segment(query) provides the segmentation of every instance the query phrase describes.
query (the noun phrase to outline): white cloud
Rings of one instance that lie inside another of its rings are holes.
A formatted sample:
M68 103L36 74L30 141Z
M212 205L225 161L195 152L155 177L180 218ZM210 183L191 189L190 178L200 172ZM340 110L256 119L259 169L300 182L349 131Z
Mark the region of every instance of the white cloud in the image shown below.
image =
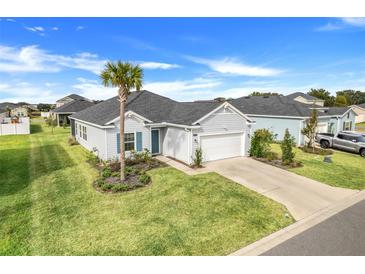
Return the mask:
M346 24L357 27L365 27L365 17L346 17L348 18L344 18L340 19Z
M180 66L181 65L165 63L155 62L141 62L140 65L143 69L161 69L166 70L175 68L179 68Z
M76 31L80 31L86 28L83 26L77 26L76 29Z
M92 80L79 77L77 79L79 83L72 85L72 89L76 92L75 93L79 94L84 97L96 100L103 100L116 96L118 91L117 88L111 88L105 87L97 82L96 80Z
M143 88L147 90L161 94L163 94L167 95L172 93L179 92L206 89L215 87L221 84L220 80L211 79L198 78L191 80L177 81L155 82L149 82L144 85Z
M56 31L60 30L59 29L58 27L52 27L51 30Z
M7 84L0 84L0 94L2 94L1 101L5 101L14 102L24 101L30 103L39 103L40 101L44 102L53 103L62 96L47 88L44 88L37 86L31 84L26 82L14 82Z
M253 66L249 65L239 62L233 58L226 58L218 60L207 59L203 58L191 57L186 57L190 60L196 63L206 65L215 71L224 74L236 75L253 76L265 77L266 76L274 76L283 72L277 69L261 67L259 66Z
M29 31L32 32L39 34L40 36L44 36L45 34L45 32L44 34L45 30L44 28L40 26L30 27L25 26L24 28Z
M319 31L332 31L342 29L343 27L342 25L330 23L328 23L323 26L319 27L314 30Z
M16 22L16 20L11 18L7 18L6 21L11 22Z
M84 70L98 75L104 67L106 60L99 58L97 54L87 52L83 52L70 56L56 54L52 54L34 45L27 46L20 48L5 46L0 45L0 72L7 72L11 73L20 72L44 72L49 73L61 71L63 69L68 68ZM143 69L162 69L166 70L181 67L176 64L172 64L156 62L139 62Z
M53 54L51 54L39 48L35 45L28 46L21 48L9 47L0 45L0 72L7 72L11 73L18 72L57 72L65 68L71 68L85 70L97 74L99 74L103 67L106 61L99 59L97 55L85 52L72 56L68 56Z

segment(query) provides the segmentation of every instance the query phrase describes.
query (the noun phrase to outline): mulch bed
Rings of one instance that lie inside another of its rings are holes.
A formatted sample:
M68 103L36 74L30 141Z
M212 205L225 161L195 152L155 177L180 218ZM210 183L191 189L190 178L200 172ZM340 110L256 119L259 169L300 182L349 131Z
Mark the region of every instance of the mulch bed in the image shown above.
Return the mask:
M120 166L118 162L113 162L108 165L104 165L98 164L95 167L99 170L102 175L103 168L108 168L112 171L112 175L107 177L100 176L93 184L94 188L99 192L104 193L114 193L130 191L139 188L147 186L151 184L151 178L146 172L150 170L155 168L166 167L166 164L153 158L150 162L146 163L147 162L126 161L126 165L125 180L123 183L120 183Z
M270 160L266 158L261 158L251 157L256 160L264 163L269 164L276 167L287 170L292 168L301 167L303 166L303 164L299 162L295 162L289 165L284 165L281 160L281 159Z

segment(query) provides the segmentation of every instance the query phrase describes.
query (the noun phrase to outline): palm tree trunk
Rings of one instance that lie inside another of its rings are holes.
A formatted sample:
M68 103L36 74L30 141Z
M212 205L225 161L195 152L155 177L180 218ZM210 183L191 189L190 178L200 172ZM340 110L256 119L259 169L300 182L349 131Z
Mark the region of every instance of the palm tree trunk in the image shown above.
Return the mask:
M120 178L121 182L124 182L125 178L125 172L124 174L125 166L125 155L124 136L124 123L125 119L124 118L125 108L126 98L120 96Z

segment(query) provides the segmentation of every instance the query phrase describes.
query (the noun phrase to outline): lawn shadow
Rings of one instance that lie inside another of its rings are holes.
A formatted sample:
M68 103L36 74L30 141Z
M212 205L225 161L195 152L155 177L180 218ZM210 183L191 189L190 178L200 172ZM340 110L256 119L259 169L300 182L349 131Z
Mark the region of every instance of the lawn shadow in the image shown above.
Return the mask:
M5 196L14 194L28 187L32 180L34 181L40 177L48 175L53 172L59 170L70 167L75 165L74 161L69 156L65 149L60 144L53 144L51 145L35 146L32 152L30 148L9 149L1 151L0 160L0 196ZM33 162L34 168L30 171L29 165Z
M30 130L31 134L43 132L42 126L39 124L31 124L30 126Z

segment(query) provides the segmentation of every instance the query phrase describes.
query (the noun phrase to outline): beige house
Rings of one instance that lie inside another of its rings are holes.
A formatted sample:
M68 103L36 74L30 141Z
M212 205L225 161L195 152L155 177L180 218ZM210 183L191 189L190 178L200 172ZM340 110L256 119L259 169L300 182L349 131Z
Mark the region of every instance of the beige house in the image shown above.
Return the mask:
M364 104L356 105L351 106L351 107L356 114L357 116L355 117L355 121L356 123L360 123L365 122L365 102Z
M17 106L19 107L12 108L11 111L11 116L23 117L27 117L29 116L29 112L30 112L28 107L26 106Z
M324 100L320 99L304 93L300 92L296 92L286 96L288 98L304 104L313 105L320 106L318 107L323 107L324 105Z
M58 108L62 106L71 102L79 100L83 100L90 101L90 100L86 98L76 94L71 94L69 95L64 97L56 101L56 108Z

